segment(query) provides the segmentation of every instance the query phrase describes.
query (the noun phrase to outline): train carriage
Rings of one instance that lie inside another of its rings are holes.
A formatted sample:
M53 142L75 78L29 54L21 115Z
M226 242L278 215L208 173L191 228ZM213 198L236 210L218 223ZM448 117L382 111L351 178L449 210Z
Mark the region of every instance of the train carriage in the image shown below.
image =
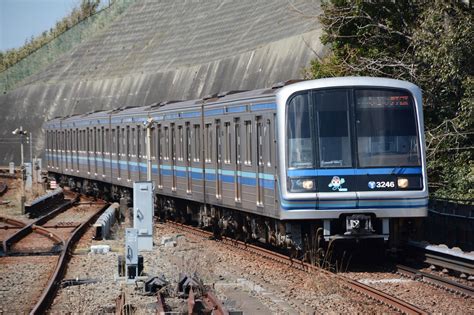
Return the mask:
M201 225L217 225L222 229L279 245L301 248L305 239L370 238L389 239L391 230L403 229L402 220L426 216L428 195L425 161L421 91L409 82L381 78L347 77L280 84L268 89L229 92L211 95L200 100L167 102L134 108L126 108L52 120L46 123L48 171L66 178L76 186L89 191L88 185L98 185L96 191L109 193L116 198L124 195L134 182L146 179L148 157L151 161L158 209L182 220L193 221ZM146 150L146 125L152 123L150 158Z

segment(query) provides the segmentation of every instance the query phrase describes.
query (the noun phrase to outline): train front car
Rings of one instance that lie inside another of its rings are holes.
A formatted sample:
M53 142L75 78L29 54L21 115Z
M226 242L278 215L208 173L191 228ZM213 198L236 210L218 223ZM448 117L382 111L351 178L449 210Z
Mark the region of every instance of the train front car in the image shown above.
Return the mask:
M415 218L426 216L428 200L421 92L417 86L408 82L390 79L363 77L347 77L302 82L284 87L277 94L278 133L280 164L280 219L287 222L301 222L303 226L310 224L312 230L316 229L326 241L336 239L363 239L372 238L400 242L399 237Z

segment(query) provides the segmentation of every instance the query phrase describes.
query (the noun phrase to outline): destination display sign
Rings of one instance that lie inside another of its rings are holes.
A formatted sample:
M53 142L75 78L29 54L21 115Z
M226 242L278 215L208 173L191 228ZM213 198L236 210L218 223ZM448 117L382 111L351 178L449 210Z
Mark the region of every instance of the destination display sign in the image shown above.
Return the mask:
M374 95L375 93L371 95L358 95L357 100L357 106L362 108L373 107L389 107L408 106L410 103L410 95L390 95L383 93L386 95Z

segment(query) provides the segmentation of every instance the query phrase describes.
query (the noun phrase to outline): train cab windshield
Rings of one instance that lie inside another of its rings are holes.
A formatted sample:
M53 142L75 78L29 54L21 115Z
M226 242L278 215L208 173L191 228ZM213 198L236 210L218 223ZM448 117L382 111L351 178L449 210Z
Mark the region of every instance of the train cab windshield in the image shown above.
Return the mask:
M288 167L293 168L315 168L382 167L417 166L421 164L417 127L416 113L412 96L406 90L388 89L360 89L336 89L308 91L294 95L288 102L287 113L288 155Z

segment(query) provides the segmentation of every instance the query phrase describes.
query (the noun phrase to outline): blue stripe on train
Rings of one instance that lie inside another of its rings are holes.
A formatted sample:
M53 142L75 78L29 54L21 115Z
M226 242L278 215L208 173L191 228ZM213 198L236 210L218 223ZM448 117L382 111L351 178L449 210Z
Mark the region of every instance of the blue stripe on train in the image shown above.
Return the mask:
M288 170L288 176L293 177L318 176L355 175L388 175L392 174L395 175L418 174L422 174L422 167L390 167L388 168L372 168L356 169L352 168L348 169L319 169L297 170Z
M139 168L141 173L146 173L147 168L145 163L140 163L132 161L127 162L125 161L119 161L119 163L115 160L104 159L106 166L111 165L113 169L118 169L118 164L120 164L120 170L127 171L127 163L131 172L138 172ZM238 172L238 182L247 186L256 186L256 173L250 172ZM274 188L273 174L269 174L259 173L260 178L259 182L264 188L273 190ZM219 169L219 176L222 182L227 183L235 183L235 171L225 170ZM202 180L203 178L202 168L191 168L191 174L192 180ZM176 177L187 178L187 172L186 167L179 166L175 166L175 173ZM172 176L173 172L170 165L161 165L160 169L162 176ZM215 181L216 179L215 169L206 169L206 181ZM87 165L87 157L79 157L80 163L78 164ZM152 167L152 173L156 175L158 172L158 168L155 163ZM102 158L94 158L101 163L102 163ZM73 166L76 162L76 158L74 160ZM50 157L52 155L48 154L46 155ZM102 165L97 166L102 167Z

